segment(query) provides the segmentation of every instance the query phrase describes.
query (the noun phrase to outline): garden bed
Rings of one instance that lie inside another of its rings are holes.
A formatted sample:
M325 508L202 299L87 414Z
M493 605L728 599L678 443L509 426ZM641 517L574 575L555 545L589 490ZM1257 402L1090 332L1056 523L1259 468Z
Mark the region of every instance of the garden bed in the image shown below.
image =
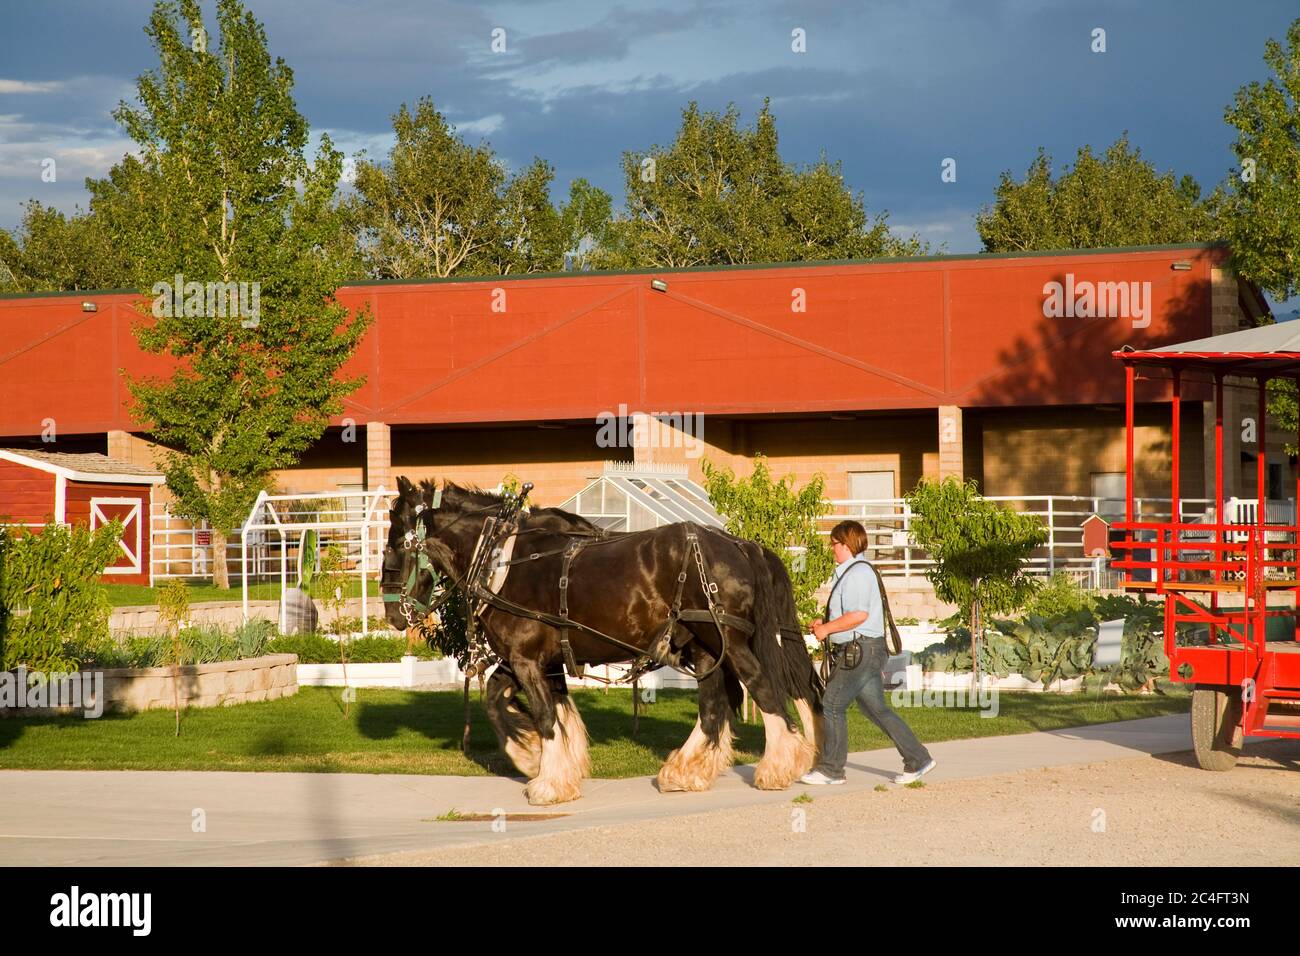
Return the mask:
M102 710L107 711L133 712L174 707L178 699L181 707L204 708L278 699L298 692L297 658L290 654L272 654L254 658L186 665L139 668L119 668L79 672L84 687L93 686L102 697ZM16 707L0 709L0 716L39 717L82 713L91 708L92 701L84 698L76 707ZM90 674L102 675L102 682L87 680ZM96 699L93 709L100 710Z

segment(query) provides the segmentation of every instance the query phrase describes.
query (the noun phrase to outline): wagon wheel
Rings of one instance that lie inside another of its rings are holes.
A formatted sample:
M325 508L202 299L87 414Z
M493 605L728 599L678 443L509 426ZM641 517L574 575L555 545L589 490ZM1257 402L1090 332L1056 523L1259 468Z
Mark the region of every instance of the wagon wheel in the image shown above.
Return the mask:
M1197 684L1193 690L1191 716L1194 751L1201 769L1216 771L1226 771L1233 768L1242 751L1243 733L1240 724L1242 713L1242 702L1239 689Z

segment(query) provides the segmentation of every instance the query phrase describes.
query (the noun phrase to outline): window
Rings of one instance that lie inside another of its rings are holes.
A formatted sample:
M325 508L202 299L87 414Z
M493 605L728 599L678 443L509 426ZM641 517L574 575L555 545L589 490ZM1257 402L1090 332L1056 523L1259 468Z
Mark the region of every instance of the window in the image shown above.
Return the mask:
M1276 500L1284 497L1282 488L1283 480L1282 465L1279 463L1269 463L1267 466L1267 498Z
M1092 473L1091 478L1091 496L1097 499L1097 513L1108 520L1124 516L1126 508L1126 474L1121 472L1112 473Z
M895 495L895 478L894 471L886 471L848 472L848 483L849 497L856 501L878 501L882 499L893 499ZM888 504L870 504L856 507L860 514L867 515L882 514L893 515L895 508Z

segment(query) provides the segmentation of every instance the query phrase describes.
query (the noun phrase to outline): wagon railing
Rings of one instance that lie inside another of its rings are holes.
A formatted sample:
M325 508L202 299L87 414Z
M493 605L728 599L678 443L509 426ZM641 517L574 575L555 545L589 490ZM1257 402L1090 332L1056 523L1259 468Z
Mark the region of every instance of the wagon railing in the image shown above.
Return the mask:
M1047 542L1033 553L1026 565L1030 573L1047 576L1063 570L1098 588L1113 582L1095 558L1084 553L1082 522L1095 513L1115 523L1122 518L1124 503L1121 499L1093 496L1041 495L1037 496L988 496L986 500L998 502L1011 509L1040 517L1048 533ZM912 515L905 498L831 500L832 511L818 519L819 530L826 536L837 522L850 518L862 523L868 535L867 557L886 575L903 576L923 575L934 564L926 551L916 545L911 535ZM1135 515L1146 521L1171 521L1172 498L1139 498L1135 500ZM1197 527L1212 512L1209 499L1182 499L1180 519Z

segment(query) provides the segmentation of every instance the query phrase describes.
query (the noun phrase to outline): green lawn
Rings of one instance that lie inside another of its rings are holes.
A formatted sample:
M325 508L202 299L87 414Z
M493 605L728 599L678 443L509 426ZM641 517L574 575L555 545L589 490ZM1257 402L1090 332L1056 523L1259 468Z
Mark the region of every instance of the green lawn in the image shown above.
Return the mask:
M303 688L291 699L183 712L181 737L174 737L174 713L158 711L88 720L80 718L0 719L0 769L121 769L329 771L471 775L514 772L497 750L494 736L474 692L470 756L459 751L463 715L461 694L361 688L345 719L340 688ZM1190 697L1180 689L1171 689L1168 696L1098 698L1094 695L1001 694L997 718L982 718L977 710L917 707L899 710L923 742L1031 732L1188 711ZM633 737L630 691L577 690L573 695L589 730L594 776L617 777L654 774L669 752L686 740L696 715L694 691L661 691L655 704L642 706L639 732ZM849 715L850 751L886 747L888 739L855 710ZM754 763L762 753L763 737L761 723L738 726L737 760Z
M116 583L107 583L103 585L108 595L111 606L146 605L158 604L158 589L147 586ZM195 583L191 582L189 586L190 603L217 601L242 601L242 589L237 585L229 589L220 589L208 582ZM249 600L278 600L280 596L280 583L276 581L251 583L249 587ZM351 578L345 587L348 597L360 597L360 580ZM369 582L369 596L377 598L380 592L377 580ZM296 586L291 580L290 587Z

